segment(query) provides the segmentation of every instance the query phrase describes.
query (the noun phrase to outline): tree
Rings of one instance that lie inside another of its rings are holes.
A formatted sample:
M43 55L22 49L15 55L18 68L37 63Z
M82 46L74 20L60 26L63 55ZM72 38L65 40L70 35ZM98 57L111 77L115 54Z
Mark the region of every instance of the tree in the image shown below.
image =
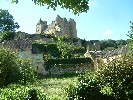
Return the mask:
M8 50L4 48L3 48L1 49L0 50L0 87L6 86L7 85L11 83L18 82L20 82L22 84L26 84L27 82L31 82L33 81L35 77L34 76L34 70L32 64L29 60L20 60L17 55L17 54Z
M95 71L86 72L85 75L81 76L79 79L79 84L76 86L69 89L68 94L68 100L88 100L132 100L133 96L133 57L133 53L128 53L130 54L124 55L121 58L113 60L113 61L108 64L103 65L98 67L99 68Z
M56 9L58 5L62 7L60 8L65 8L73 11L74 14L78 14L83 12L87 12L89 10L89 6L88 3L89 5L89 0L31 0L36 4L42 6L46 5L44 4L48 5L48 8L53 8L53 10L57 10ZM18 3L19 0L12 0L12 3L15 3L13 2Z
M12 82L15 82L17 79L16 75L17 76L18 76L17 73L18 75L18 70L17 59L17 55L14 53L13 53L6 49L0 49L0 87L3 86L4 86Z
M33 83L32 82L34 81L35 77L35 73L33 72L35 72L33 67L32 64L31 60L24 59L22 60L18 60L19 74L19 79L21 80L19 80L21 84L24 84L25 85L29 82Z
M133 22L130 21L131 25L130 27L130 31L128 31L129 35L128 35L130 39L129 44L130 47L132 51L133 49Z
M129 36L128 34L129 38L133 40L133 22L130 21L131 25L130 27L130 31L128 32L129 34Z
M13 39L15 36L15 32L4 31L1 36L0 41L9 40Z
M62 41L66 39L63 39L67 37L58 37L57 48L58 48L60 53L61 53L60 56L62 58L70 58L74 55L72 54L75 48L75 46L71 44L64 41Z
M17 22L14 22L14 18L13 17L8 11L9 10L4 10L0 9L0 33L4 33L2 32L7 31L15 32L16 31L14 30L19 28L19 26Z

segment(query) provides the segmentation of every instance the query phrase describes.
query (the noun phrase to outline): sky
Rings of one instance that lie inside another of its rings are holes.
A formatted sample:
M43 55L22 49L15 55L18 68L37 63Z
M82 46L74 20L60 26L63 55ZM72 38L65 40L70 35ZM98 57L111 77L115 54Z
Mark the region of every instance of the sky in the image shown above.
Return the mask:
M128 39L128 37L127 35L130 30L130 21L133 21L133 0L90 0L89 3L89 7L90 7L87 13L81 13L78 15L74 15L71 10L70 13L68 9L63 9L59 7L58 7L55 12L53 9L47 9L47 5L43 6L35 5L33 1L31 0L19 0L19 3L17 4L11 4L11 0L0 0L0 9L8 10L10 14L14 17L16 23L17 21L20 26L20 28L16 30L19 31L25 32L31 34L35 34L36 30L36 25L40 18L44 21L47 21L48 25L49 24L53 21L55 21L56 16L59 15L63 18L65 18L64 17L68 19L71 18L75 20L76 22L77 34L78 38L89 40L105 40L110 39L115 40L124 39Z

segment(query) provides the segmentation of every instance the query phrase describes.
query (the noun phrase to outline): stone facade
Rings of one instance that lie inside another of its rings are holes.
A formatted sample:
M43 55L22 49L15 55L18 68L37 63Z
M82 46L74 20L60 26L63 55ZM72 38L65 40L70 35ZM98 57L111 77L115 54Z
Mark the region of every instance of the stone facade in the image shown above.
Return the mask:
M47 26L47 21L43 21L40 19L36 26L36 34L40 34L41 33L46 29L47 29L48 25Z
M10 49L12 51L16 52L18 55L20 60L21 59L30 59L32 62L34 68L36 72L41 74L45 75L48 73L45 71L43 57L43 53L38 53L34 52L33 54L32 49L33 51L32 42L33 44L32 38L26 38L28 34L27 34L23 32L18 32L14 38L13 40L5 41L1 43L0 44L0 48L4 48L2 47Z
M45 21L43 21L40 19L36 26L36 34L40 34L51 35L56 37L61 36L67 36L69 38L77 38L77 34L76 23L73 18L72 20L71 18L67 20L66 18L61 18L58 14L55 21L52 21L52 23L48 25L47 26L47 22Z

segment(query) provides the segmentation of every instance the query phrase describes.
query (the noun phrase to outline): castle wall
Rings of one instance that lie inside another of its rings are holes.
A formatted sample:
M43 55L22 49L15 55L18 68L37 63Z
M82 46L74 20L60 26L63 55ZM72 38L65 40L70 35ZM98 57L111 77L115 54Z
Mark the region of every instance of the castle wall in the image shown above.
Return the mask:
M66 18L61 18L58 14L55 21L51 21L53 22L49 25L48 24L48 28L42 32L44 33L42 34L48 34L56 37L61 36L66 36L70 38L77 38L77 36L76 23L73 19L69 19L69 20L68 22Z
M76 23L73 19L69 19L68 21L69 25L70 35L71 38L77 38L77 32L76 27Z
M43 31L47 29L47 21L43 21L40 19L36 26L36 34L39 34L43 32Z

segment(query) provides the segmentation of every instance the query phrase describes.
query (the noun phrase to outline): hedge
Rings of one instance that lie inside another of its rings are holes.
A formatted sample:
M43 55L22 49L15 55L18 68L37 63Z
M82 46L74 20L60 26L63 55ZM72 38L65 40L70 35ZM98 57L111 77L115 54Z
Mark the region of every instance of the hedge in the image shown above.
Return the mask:
M49 65L62 64L77 64L88 63L92 63L92 59L90 58L62 58L64 59L59 58L57 59L48 59L45 63L45 65Z

